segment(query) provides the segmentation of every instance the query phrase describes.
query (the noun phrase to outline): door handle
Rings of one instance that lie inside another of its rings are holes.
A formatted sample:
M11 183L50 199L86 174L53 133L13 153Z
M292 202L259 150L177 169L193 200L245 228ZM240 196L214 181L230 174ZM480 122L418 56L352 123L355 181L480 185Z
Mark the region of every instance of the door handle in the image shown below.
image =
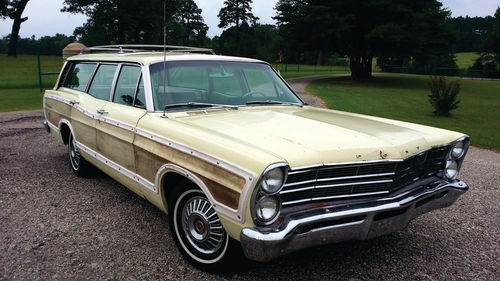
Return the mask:
M71 100L69 103L71 104L69 105L73 105L72 106L76 104L79 104L79 102L75 100Z
M99 109L98 111L97 109L97 113L102 115L103 114L109 113L103 109Z

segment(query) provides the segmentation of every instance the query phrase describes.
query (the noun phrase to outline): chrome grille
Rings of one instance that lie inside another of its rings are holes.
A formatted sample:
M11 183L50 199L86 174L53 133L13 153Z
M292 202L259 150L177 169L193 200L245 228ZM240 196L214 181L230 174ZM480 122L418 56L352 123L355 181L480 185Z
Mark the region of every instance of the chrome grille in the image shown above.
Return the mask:
M386 195L397 191L414 182L436 174L444 169L446 155L451 147L443 146L425 151L401 161L385 161L366 163L328 165L289 171L287 180L280 194L283 206L290 206L308 202L353 198L357 198Z

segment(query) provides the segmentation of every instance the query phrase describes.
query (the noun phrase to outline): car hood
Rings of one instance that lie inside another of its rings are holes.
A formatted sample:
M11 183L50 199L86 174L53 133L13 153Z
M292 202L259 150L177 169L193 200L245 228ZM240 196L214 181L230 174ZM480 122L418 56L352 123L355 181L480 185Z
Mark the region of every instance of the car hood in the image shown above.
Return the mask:
M458 133L430 127L375 117L310 107L286 106L258 106L231 110L196 112L188 113L175 119L190 126L194 126L207 133L221 137L264 151L288 162L291 167L305 166L313 164L388 159L401 159L436 145L446 144L460 137Z

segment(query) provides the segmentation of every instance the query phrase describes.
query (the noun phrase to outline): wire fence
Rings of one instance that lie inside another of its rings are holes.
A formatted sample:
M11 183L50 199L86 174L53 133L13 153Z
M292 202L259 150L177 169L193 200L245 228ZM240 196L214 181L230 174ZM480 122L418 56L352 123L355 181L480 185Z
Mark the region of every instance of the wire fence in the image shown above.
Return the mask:
M381 65L380 68L383 72L398 73L424 74L441 76L464 77L477 78L496 79L500 79L500 70L483 70L465 69L451 68L441 67L431 68L421 73L411 71L407 66L391 65Z

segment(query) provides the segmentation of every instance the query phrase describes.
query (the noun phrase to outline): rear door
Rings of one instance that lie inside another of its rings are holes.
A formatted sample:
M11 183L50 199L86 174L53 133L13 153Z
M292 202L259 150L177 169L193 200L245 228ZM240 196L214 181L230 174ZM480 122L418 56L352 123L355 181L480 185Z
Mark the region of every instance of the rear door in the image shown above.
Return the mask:
M73 106L71 114L71 122L75 136L75 140L93 150L96 150L96 130L98 110L102 109L107 100L96 98L86 93L88 91L90 84L92 78L98 68L98 64L94 62L74 62L70 74L65 80L63 86L75 96L69 101Z
M111 101L106 103L102 109L103 110L102 117L98 123L97 128L97 150L100 154L122 167L132 172L135 172L135 160L133 147L134 131L138 121L146 112L144 93L144 88L142 82L141 68L139 65L127 64L119 64L117 71L117 76L112 90Z

